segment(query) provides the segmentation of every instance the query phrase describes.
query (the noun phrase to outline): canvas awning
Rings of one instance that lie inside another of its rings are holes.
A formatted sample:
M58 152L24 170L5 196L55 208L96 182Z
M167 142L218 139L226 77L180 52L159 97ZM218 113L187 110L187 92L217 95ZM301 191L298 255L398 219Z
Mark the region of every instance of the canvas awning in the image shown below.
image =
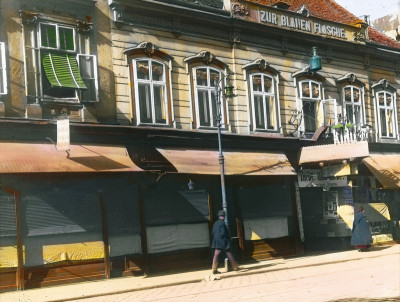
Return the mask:
M225 175L297 175L285 154L277 152L242 152L224 151L225 165ZM202 150L170 148L158 148L156 149L177 169L178 173L220 175L219 152L211 150Z
M299 164L314 163L322 162L327 161L338 161L346 159L361 157L365 157L369 155L368 142L364 141L359 142L342 144L334 144L322 145L307 147L302 147L300 155Z
M135 165L130 158L126 149L122 147L75 145L70 145L70 151L60 151L56 149L55 145L51 144L10 143L0 142L0 173L30 173L53 172L90 172L133 171L144 171Z
M374 175L382 185L384 188L399 189L400 187L400 154L370 154L372 155L362 160L368 168Z

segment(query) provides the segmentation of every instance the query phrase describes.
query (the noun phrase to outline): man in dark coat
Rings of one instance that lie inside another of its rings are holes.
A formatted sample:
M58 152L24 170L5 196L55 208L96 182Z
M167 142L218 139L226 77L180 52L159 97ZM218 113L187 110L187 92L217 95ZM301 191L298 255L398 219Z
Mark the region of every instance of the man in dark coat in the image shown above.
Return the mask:
M355 215L354 219L352 232L351 243L354 247L360 251L364 251L369 248L372 243L372 237L364 211L363 207L360 207L357 214Z
M221 210L217 213L219 218L214 224L212 232L212 237L211 248L215 249L212 266L212 273L215 274L219 273L217 269L218 265L218 257L222 250L226 254L231 263L233 270L237 271L238 267L230 250L230 236L229 231L224 221L225 217L225 211Z

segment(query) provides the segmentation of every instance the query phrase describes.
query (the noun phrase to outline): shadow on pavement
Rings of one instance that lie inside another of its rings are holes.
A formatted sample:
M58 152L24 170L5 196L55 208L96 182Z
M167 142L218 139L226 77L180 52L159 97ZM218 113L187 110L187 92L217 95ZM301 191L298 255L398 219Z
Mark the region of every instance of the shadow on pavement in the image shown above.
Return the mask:
M394 297L392 298L350 298L335 300L331 300L327 302L395 302L400 301L400 297Z

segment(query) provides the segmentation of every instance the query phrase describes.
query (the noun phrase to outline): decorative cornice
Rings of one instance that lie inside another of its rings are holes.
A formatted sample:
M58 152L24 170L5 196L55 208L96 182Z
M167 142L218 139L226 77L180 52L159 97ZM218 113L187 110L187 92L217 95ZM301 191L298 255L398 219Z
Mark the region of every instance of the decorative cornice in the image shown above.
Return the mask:
M19 13L20 18L23 25L34 25L37 23L38 19L38 13L36 12L28 11L24 10L20 10Z
M232 14L235 14L243 16L248 16L250 12L249 8L242 4L237 3L233 3L235 4L232 4Z
M345 84L356 85L361 86L361 87L365 85L362 81L359 80L357 76L353 73L348 73L343 76L337 79L336 82L339 84Z
M92 9L93 10L97 1L95 0L24 0L24 9L34 9L35 11L46 12L46 11L57 12L64 14L66 13L77 16L82 17L82 18L87 15L92 13Z
M273 74L279 74L280 72L280 71L270 65L271 64L264 59L259 58L250 63L249 63L242 67L242 68L246 70L250 69L255 68L261 71L268 71Z

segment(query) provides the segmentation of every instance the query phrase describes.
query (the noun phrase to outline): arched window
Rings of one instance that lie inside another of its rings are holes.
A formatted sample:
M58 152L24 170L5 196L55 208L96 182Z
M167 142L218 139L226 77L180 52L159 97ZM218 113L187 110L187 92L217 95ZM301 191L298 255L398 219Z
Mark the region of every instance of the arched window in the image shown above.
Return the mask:
M292 74L295 80L294 83L297 88L297 98L296 102L297 110L297 114L299 118L298 135L308 137L306 138L311 138L319 127L329 124L331 118L336 119L330 112L332 108L335 109L336 100L332 99L324 100L324 88L323 83L325 82L325 78L317 72L310 72L308 67L307 67Z
M278 132L280 128L279 103L278 94L278 78L279 72L268 64L264 59L258 59L244 66L248 83L249 94L250 98L249 102L250 116L250 129L253 131L261 131Z
M223 92L226 81L227 68L226 64L217 59L213 54L207 51L203 51L194 56L189 57L184 60L187 65L187 69L190 77L191 89L193 128L214 129L218 127L218 116L221 116L221 127L225 129L228 123L227 104L226 99Z
M379 138L397 138L398 134L397 126L396 101L396 89L391 85L384 79L371 86L374 90L375 94L375 99L377 111L377 115L378 133Z
M322 98L321 87L321 83L316 81L307 79L308 80L303 80L299 82L299 93L302 104L303 119L304 125L304 129L305 133L314 133L317 129L317 119L318 109L320 102Z
M365 122L364 113L364 83L359 80L354 73L348 73L336 81L341 89L343 116L346 119L342 122L351 123L355 126L358 127L362 126Z
M195 86L196 119L198 122L198 127L217 127L217 118L218 110L217 106L215 89L217 84L218 86L221 78L221 73L219 70L206 66L202 66L200 67L194 68ZM222 116L224 116L224 108L220 108Z
M132 99L133 123L137 125L170 125L172 121L171 105L169 87L169 67L168 63L172 59L164 53L158 50L152 43L141 43L137 48L124 51L128 54L128 58L131 69L132 89Z

